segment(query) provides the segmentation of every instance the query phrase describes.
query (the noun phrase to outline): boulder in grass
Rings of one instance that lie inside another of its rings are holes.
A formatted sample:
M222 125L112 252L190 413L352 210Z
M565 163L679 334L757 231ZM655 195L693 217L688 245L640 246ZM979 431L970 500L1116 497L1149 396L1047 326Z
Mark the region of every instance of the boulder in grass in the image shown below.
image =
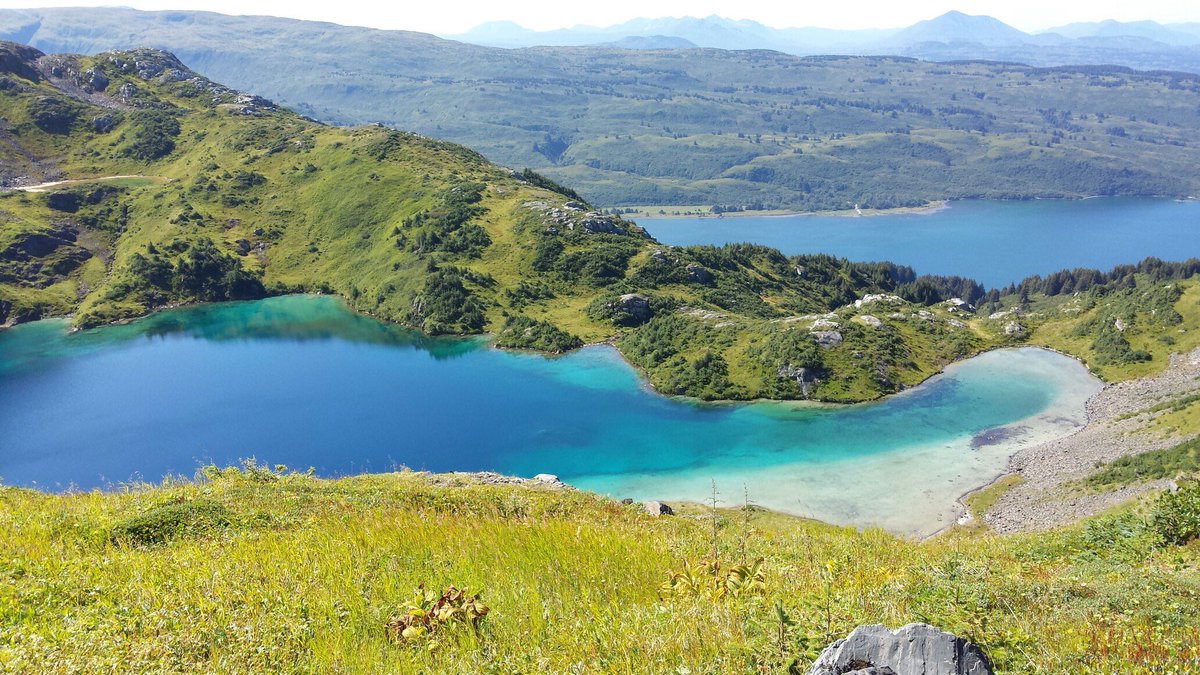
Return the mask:
M925 624L915 623L903 627L893 632L881 625L859 626L845 638L829 645L808 671L809 675L994 675L991 665L980 648L962 638Z

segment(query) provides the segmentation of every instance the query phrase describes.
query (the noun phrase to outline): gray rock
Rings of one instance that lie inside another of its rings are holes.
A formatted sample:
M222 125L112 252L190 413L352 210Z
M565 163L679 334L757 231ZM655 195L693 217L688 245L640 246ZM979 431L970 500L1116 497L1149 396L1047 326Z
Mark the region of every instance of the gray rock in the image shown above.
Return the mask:
M1004 330L1005 334L1009 336L1015 336L1019 337L1025 333L1025 327L1020 323L1014 320L1015 321L1010 321L1005 325Z
M104 91L107 87L109 83L109 79L101 72L93 68L84 72L85 79L86 84L91 87L94 91Z
M884 327L882 321L873 315L865 314L859 316L858 319L869 327L877 329Z
M702 266L696 263L691 263L686 266L686 271L690 280L702 284L707 284L712 282L713 276L711 272Z
M534 476L534 480L539 482L551 484L560 482L557 476L552 474L541 473Z
M818 346L827 349L835 347L841 344L843 340L843 336L839 331L833 330L827 331L817 331L813 333L814 338Z
M115 126L115 119L109 115L94 116L92 120L93 127L96 133L106 133Z
M882 675L890 671L896 675L992 675L993 671L986 657L979 648L966 640L924 624L909 624L893 632L881 625L860 626L843 639L835 642L825 649L809 670L807 675L845 675L849 673Z
M585 215L579 222L580 227L585 231L589 233L597 233L626 234L625 229L618 225L615 219L610 216L596 212L592 212Z
M781 379L790 379L795 381L799 386L804 397L809 398L812 386L820 382L816 372L808 368L800 366L794 366L790 363L779 367L777 370L777 376Z
M628 315L634 322L639 323L647 321L652 316L652 312L649 302L649 298L644 295L633 293L621 295L617 300L608 303L608 308Z
M673 510L669 505L656 501L648 501L642 503L643 509L652 516L669 515L673 515Z
M118 90L118 98L127 103L136 95L138 90L136 86L129 82L125 82Z

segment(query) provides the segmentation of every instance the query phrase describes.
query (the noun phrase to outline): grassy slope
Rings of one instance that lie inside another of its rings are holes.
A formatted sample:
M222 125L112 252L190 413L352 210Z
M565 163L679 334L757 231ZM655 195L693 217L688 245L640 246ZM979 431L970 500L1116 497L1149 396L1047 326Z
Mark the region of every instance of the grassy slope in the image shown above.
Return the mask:
M720 558L731 564L741 556L765 559L766 585L763 595L717 601L690 597L660 600L656 591L667 574L702 559L712 547L710 522L699 509L657 519L589 494L478 485L436 487L417 474L389 474L330 481L258 470L230 471L206 481L107 493L49 495L9 487L0 491L0 669L16 672L178 671L201 672L783 672L795 660L803 669L825 644L861 623L926 621L965 636L985 647L1000 673L1143 672L1151 665L1182 667L1200 657L1200 545L1158 545L1127 516L1107 517L1061 531L1026 537L1002 538L953 533L918 545L877 531L855 532L763 512L722 511L718 520ZM480 636L452 633L437 650L389 644L383 624L421 584L469 586L492 608ZM223 514L222 524L156 543L136 545L111 539L131 519L164 505L200 505ZM777 605L794 621L780 640Z

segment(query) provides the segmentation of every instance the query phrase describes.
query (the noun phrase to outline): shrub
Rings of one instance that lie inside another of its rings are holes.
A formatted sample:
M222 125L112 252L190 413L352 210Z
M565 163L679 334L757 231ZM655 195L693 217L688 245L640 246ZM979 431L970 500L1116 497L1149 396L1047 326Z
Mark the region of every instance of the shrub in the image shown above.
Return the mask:
M694 567L685 561L683 570L668 574L668 578L660 587L659 592L660 598L677 597L691 597L706 598L710 600L722 600L729 597L736 598L743 595L760 594L766 590L766 575L762 558L752 562L733 565L727 569L723 568L718 560L706 559Z
M66 134L70 132L71 128L79 114L79 107L71 102L56 98L43 96L32 100L29 105L29 114L34 124L43 131L54 134Z
M128 543L140 546L159 544L181 537L196 536L227 528L231 521L229 512L222 504L208 499L198 499L193 501L176 502L156 507L118 523L112 530L110 540L116 543Z
M417 589L414 597L403 613L389 618L386 627L390 637L398 644L417 644L424 640L434 641L449 633L465 628L474 634L490 609L479 600L479 594L467 595L466 590L448 586L440 594L426 592L423 585ZM438 643L430 641L429 648L435 648Z
M547 322L523 316L510 316L505 321L496 338L496 345L503 347L522 349L530 349L547 352L562 353L582 346L582 341L577 337Z
M1178 491L1162 494L1155 503L1150 515L1150 524L1165 544L1172 545L1183 544L1200 537L1200 482L1194 482L1182 487Z
M487 321L482 308L471 292L464 284L462 275L451 269L441 269L429 276L420 295L414 302L411 316L413 321L429 334L460 334L480 332Z
M131 130L125 138L125 144L120 151L124 156L145 161L149 161L161 158L173 152L175 145L174 138L179 135L181 130L179 122L173 114L163 110L150 109L136 111L130 115Z

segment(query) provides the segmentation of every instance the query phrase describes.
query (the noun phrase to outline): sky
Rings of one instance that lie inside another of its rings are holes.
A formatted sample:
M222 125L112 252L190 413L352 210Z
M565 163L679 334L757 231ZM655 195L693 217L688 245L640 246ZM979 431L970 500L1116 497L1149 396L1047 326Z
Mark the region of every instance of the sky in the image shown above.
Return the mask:
M546 30L582 24L604 26L639 17L718 15L734 19L751 19L775 28L813 26L844 29L901 27L953 10L974 14L987 14L1025 31L1042 30L1066 23L1110 19L1129 21L1149 19L1164 23L1200 21L1200 3L1195 0L1142 0L1135 2L1107 0L1048 2L1044 0L856 0L841 2L805 0L611 0L597 2L502 0L453 0L448 2L368 0L311 1L299 0L127 0L123 2L84 0L0 0L0 8L119 5L149 10L191 9L233 14L260 14L388 29L414 30L444 35L459 33L486 21L509 20L531 29Z

